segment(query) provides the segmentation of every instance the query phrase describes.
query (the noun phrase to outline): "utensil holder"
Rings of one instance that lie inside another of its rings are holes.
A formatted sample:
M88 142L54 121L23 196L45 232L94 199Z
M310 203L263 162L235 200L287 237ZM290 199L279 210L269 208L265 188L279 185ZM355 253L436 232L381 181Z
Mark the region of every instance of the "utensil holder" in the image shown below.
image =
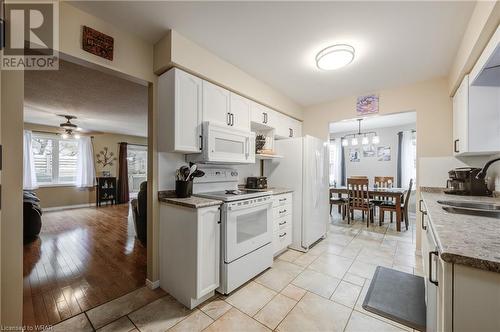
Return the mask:
M175 186L175 190L177 198L187 198L191 196L192 194L193 185L193 181L188 181L176 180Z

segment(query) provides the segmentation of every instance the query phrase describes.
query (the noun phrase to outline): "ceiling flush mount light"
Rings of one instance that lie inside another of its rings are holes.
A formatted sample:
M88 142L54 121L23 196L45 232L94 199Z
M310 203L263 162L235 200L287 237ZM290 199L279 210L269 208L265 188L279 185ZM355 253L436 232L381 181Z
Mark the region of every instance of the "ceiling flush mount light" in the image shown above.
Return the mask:
M345 44L335 44L324 49L319 52L316 57L316 64L319 69L326 70L333 70L338 69L347 65L353 61L355 55L355 51L353 47L349 45Z

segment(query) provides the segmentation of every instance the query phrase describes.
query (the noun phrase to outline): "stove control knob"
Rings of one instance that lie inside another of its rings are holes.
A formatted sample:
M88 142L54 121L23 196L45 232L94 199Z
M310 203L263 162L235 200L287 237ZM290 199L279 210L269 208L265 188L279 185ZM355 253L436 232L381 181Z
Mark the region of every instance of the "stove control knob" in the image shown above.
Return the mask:
M238 176L238 172L236 171L232 171L231 174L231 176L235 177L233 176Z

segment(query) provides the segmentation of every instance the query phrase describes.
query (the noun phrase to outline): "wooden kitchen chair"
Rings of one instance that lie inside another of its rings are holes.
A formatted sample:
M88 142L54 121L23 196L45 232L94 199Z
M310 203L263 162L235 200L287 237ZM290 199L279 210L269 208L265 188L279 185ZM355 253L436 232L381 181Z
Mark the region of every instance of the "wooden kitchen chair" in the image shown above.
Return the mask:
M408 190L406 191L405 195L401 204L402 214L402 220L398 220L397 222L405 221L406 230L408 230L409 223L408 208L411 192L413 184L413 179L410 179L409 186ZM379 225L381 226L384 220L384 211L391 211L391 215L396 212L396 206L394 202L387 201L387 203L384 203L379 206Z
M374 186L378 188L389 188L393 186L394 184L394 177L390 176L375 176L374 179ZM392 200L387 197L381 196L374 196L374 198L370 201L377 207L384 203L392 201ZM393 220L393 213L391 213L390 217L391 224Z
M332 196L334 195L330 194L330 214L331 216L333 204L334 205L338 205L338 210L339 214L341 214L343 220L345 219L346 213L346 206L347 200L346 198L338 197L334 197Z
M364 217L364 212L367 212L367 226L368 228L371 221L373 224L373 219L374 205L370 202L368 190L368 178L348 178L347 180L348 196L347 209L348 225L350 222L351 218L354 219L354 210L361 210Z

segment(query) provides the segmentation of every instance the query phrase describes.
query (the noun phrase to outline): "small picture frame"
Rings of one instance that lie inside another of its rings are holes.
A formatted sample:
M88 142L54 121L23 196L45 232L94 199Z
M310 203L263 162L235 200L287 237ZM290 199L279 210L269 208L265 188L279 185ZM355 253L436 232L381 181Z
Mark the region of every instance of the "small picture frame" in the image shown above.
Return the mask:
M108 170L104 170L101 172L102 176L103 177L111 177L111 172Z

